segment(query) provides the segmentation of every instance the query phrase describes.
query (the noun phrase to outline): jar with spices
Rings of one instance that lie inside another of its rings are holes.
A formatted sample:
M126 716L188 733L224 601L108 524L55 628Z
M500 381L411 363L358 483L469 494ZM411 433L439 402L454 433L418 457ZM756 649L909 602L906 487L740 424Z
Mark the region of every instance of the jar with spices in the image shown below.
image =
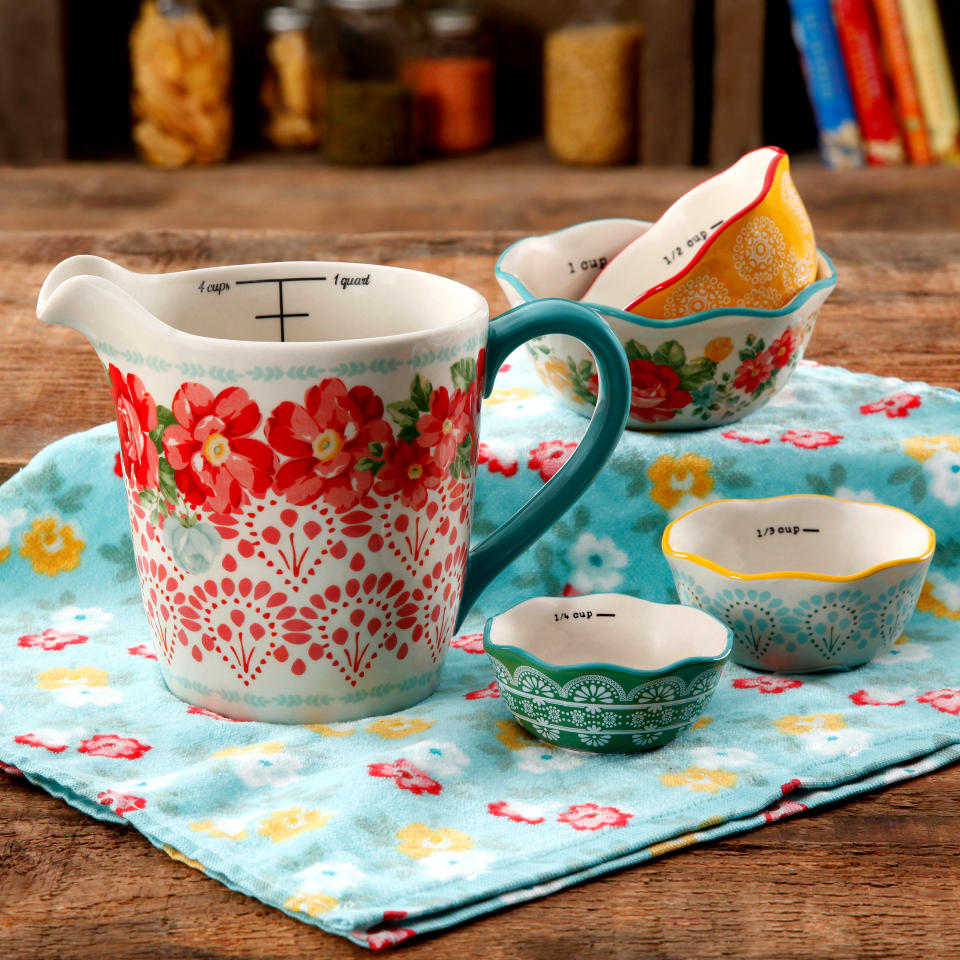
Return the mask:
M547 35L544 50L544 120L546 140L552 153L563 162L579 164L609 164L633 162L636 158L638 137L641 28L629 8L636 4L619 4L597 0L582 0L577 17Z
M230 94L232 65L230 32L222 12L209 0L144 0L129 39L132 74L133 137L143 157L152 164L169 167L220 162L228 156L232 135L232 113Z
M479 150L489 145L493 132L494 62L484 51L478 33L479 17L473 9L441 9L430 10L426 15L427 34L422 52L407 64L406 76L416 91L422 116L424 145L435 153L449 154Z
M311 15L306 9L290 6L268 7L264 15L264 27L267 35L266 50L266 67L259 97L265 113L263 132L268 141L278 148L314 147L319 143L323 88L313 41Z
M414 157L414 92L402 78L403 61L407 51L407 27L401 0L328 0L328 18L330 38L324 155L329 162L349 164L388 164L410 162Z

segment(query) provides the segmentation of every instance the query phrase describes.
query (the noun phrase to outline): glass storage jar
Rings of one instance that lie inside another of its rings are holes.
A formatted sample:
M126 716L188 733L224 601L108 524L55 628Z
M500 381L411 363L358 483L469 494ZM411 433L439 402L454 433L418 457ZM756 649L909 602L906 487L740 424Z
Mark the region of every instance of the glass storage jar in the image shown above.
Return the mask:
M391 164L408 162L414 158L414 93L402 76L403 62L407 52L407 24L401 0L328 0L329 51L324 157L330 162L349 164Z
M570 20L547 35L544 48L544 122L546 139L551 152L561 161L578 164L613 164L636 161L638 141L641 26L634 15L634 4L600 0L581 0L576 13Z
M266 8L263 25L267 36L265 52L266 64L259 97L264 111L263 134L270 143L279 148L313 147L319 143L323 90L314 42L312 18L308 9L286 5Z
M224 161L229 153L232 135L232 109L230 99L232 64L230 31L222 11L212 0L144 0L130 35L132 87L133 138L142 156L152 164L171 167Z
M479 33L479 17L475 10L459 8L438 8L426 13L427 34L419 54L409 62L406 74L417 93L422 118L424 147L438 153L449 154L479 150L489 145L493 135L494 67L492 58L486 54Z

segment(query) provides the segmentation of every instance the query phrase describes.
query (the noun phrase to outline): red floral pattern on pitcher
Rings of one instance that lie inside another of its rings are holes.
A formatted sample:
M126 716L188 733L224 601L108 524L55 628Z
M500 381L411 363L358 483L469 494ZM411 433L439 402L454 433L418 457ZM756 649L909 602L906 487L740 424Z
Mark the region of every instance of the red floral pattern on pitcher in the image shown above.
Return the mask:
M120 455L126 475L138 489L155 486L158 481L159 458L157 449L149 433L158 427L156 404L139 377L132 373L124 376L115 365L109 364L108 372L116 410L120 447Z

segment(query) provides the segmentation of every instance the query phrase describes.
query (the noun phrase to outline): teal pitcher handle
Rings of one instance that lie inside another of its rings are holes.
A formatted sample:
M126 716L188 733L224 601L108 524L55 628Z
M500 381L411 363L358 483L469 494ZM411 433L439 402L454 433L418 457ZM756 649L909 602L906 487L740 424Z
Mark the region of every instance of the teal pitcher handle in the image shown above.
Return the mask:
M495 576L543 534L548 527L562 516L584 492L608 460L623 433L629 412L630 374L625 354L619 340L599 314L584 305L561 299L546 299L520 305L490 322L486 351L484 397L490 395L497 370L511 352L531 339L548 334L565 334L581 341L592 351L598 367L600 384L599 396L587 430L572 456L552 478L511 517L470 552L455 630L459 630L462 621L480 594Z

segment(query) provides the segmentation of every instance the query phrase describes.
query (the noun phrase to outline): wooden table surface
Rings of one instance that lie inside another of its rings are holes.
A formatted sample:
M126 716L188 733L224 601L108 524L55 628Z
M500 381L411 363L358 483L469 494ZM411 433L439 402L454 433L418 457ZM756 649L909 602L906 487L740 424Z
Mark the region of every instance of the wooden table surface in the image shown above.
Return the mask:
M960 944L960 765L831 808L653 861L485 918L402 948L404 957L577 958L645 957L708 958L952 956ZM97 823L20 779L0 773L0 949L5 960L44 958L304 958L360 956L360 949L258 903L163 855L132 829ZM356 235L170 231L97 233L81 229L51 233L0 233L0 472L8 475L53 438L112 418L108 385L94 353L80 336L65 328L41 328L32 314L37 290L49 267L74 252L101 253L135 269L156 271L247 260L333 258L395 263L445 274L474 286L488 297L494 314L506 306L492 278L493 258L517 234L490 230ZM835 258L839 287L822 311L808 357L857 369L960 388L960 231L932 234L821 232L818 244Z

